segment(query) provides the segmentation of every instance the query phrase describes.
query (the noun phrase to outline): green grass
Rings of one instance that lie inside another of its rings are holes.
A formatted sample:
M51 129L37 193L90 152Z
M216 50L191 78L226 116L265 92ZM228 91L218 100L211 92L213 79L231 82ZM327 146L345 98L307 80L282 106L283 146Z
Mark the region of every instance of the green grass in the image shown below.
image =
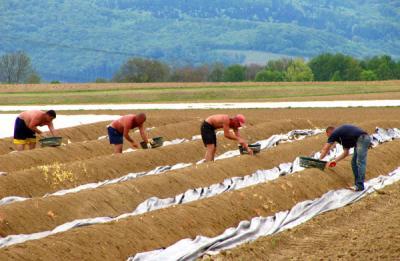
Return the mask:
M293 100L297 98L318 96L325 97L340 95L375 94L391 94L400 96L400 86L392 85L348 85L344 84L326 85L316 85L308 84L295 86L291 85L283 86L221 86L217 87L213 86L191 87L161 87L137 88L129 90L118 89L106 90L70 90L38 92L12 93L0 93L0 105L65 104L91 104L114 103L145 103L168 102L189 102L244 101L253 101L281 99Z

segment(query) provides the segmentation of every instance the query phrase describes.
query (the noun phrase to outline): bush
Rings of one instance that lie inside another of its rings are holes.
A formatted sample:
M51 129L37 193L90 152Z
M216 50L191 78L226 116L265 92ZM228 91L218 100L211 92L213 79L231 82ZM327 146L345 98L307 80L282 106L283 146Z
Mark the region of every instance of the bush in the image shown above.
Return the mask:
M260 82L277 82L284 81L284 73L277 71L276 71L265 70L258 73L257 74L255 78L255 81Z
M245 80L246 74L246 68L240 65L233 65L226 68L226 70L224 71L223 80L226 82L240 82Z
M361 76L361 80L366 81L373 81L378 80L378 78L376 74L375 75L374 71L370 70L363 70L361 73L360 78Z

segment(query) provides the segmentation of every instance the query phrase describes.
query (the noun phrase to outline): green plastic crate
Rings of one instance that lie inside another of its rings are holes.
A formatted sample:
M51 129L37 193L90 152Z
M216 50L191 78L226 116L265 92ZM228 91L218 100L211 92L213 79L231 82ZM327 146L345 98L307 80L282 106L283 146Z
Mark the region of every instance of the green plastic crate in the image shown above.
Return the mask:
M317 168L323 170L324 170L327 162L312 158L308 157L300 157L300 166L306 168Z

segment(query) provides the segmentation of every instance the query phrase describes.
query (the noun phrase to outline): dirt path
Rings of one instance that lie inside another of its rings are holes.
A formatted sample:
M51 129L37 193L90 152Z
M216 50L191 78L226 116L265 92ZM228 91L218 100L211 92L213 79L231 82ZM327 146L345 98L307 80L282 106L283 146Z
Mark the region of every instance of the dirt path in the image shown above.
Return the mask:
M209 258L205 257L203 260L295 260L399 260L400 256L400 182L383 189L365 198L361 201L341 209L323 214L298 227L270 237L265 237L253 242L234 249L225 251L217 256Z

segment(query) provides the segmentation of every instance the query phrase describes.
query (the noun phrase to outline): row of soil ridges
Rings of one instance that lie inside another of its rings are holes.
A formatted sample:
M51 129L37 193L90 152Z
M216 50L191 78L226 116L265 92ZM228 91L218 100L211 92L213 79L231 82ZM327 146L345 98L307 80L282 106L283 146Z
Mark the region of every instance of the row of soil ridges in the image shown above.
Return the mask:
M11 172L8 175L0 177L0 198L12 196L37 197L63 189L75 187L79 185L120 177L129 173L133 173L151 170L159 166L172 165L179 163L194 163L204 157L204 149L202 141L197 140L171 146L166 146L151 150L140 150L133 152L120 155L106 155L79 161L75 161L55 166L50 165L48 169L40 166L29 169ZM315 124L305 120L292 121L288 120L283 120L279 122L270 122L258 124L249 128L243 129L243 136L255 141L267 138L275 134L286 133L295 129L299 129L312 128ZM220 153L237 148L237 144L220 136L218 139L219 147L218 152ZM62 176L66 173L68 177L59 181L58 176ZM51 182L57 179L56 182Z
M36 165L44 165L50 162L57 162L61 163L75 161L113 153L113 147L108 144L108 139L97 140L98 138L107 135L106 127L110 122L103 122L62 129L60 131L61 136L65 137L64 141L70 140L73 143L57 148L39 148L33 151L26 151L15 154L6 154L14 149L11 138L0 140L0 171L6 172L21 169L26 169ZM201 119L198 117L183 117L183 118L167 116L151 116L146 123L146 128L155 128L148 131L151 137L161 136L166 140L181 138L191 139L195 135L199 134ZM269 121L269 118L254 119L250 116L248 127L265 122ZM141 141L140 135L136 132L131 136L136 140ZM124 150L130 147L125 141ZM5 155L1 155L2 150Z
M146 127L159 127L164 125L187 121L204 119L212 114L225 113L232 115L242 113L246 115L249 126L262 122L286 119L296 120L299 119L308 119L312 121L317 121L321 119L352 123L353 122L360 122L360 120L390 120L398 118L399 108L339 108L337 109L256 109L240 110L236 109L232 110L180 110L174 111L166 110L146 111L147 119ZM96 140L100 137L106 135L105 127L110 122L101 122L90 124L68 128L60 129L61 136L65 137L64 141L65 143L68 139L72 142L81 142L85 141ZM12 138L4 138L0 140L0 155L14 151L14 146L12 143ZM99 114L122 115L132 113L132 111L121 110L111 111L106 111L99 110L95 111L85 111L85 114ZM59 113L71 115L82 114L82 111L65 111Z
M400 253L400 238L398 234L400 230L400 208L400 181L373 194L354 204L318 216L304 224L289 230L270 236L260 238L253 242L239 246L233 249L222 251L218 256L205 256L200 260L233 260L307 260L398 260Z
M5 248L0 250L0 259L5 260L56 260L86 259L99 260L122 260L136 253L160 248L168 246L183 238L192 238L198 235L202 235L211 237L221 234L226 228L236 226L241 220L248 220L256 216L268 216L280 211L289 209L298 202L319 197L329 190L342 188L352 185L353 181L349 160L345 160L334 169L323 172L316 169L310 169L269 182L238 190L221 194L217 196L182 205L158 210L110 223L79 228L42 239L31 241ZM400 160L400 141L396 140L379 146L369 152L367 178L368 179L381 175L385 175L397 167Z
M117 216L133 210L144 200L153 196L161 198L167 198L182 193L190 188L205 187L228 178L248 175L260 169L269 169L278 165L283 162L290 162L300 155L308 155L313 151L319 150L327 139L321 135L292 143L282 144L273 149L264 151L255 157L240 157L232 158L210 164L204 164L167 172L161 175L143 177L120 183L62 196L40 198L11 204L0 207L3 217L8 222L0 224L0 236L25 233L32 233L51 229L66 222L78 219L102 216ZM370 131L374 129L375 124L362 124L364 128ZM21 210L26 213L23 216ZM37 208L38 204L42 207ZM50 211L52 215L48 216Z
M220 182L227 178L245 176L261 169L270 169L284 162L291 162L299 155L307 155L312 151L318 150L326 140L320 135L291 143L282 144L272 149L266 150L254 157L236 157L177 170L170 171L159 175L147 176L124 182L62 196L40 198L1 206L0 210L6 222L0 223L0 235L3 236L15 234L30 233L53 229L54 227L76 219L104 216L117 216L131 211L148 198L155 196L161 198L168 198L184 192L190 188L205 187ZM49 210L55 215L50 217L48 214Z
M103 139L79 142L75 142L67 145L54 148L41 148L15 153L0 155L0 161L1 171L7 172L31 168L32 167L50 164L55 162L62 163L77 161L81 161L86 159L113 154L114 148L109 143L108 137ZM200 122L198 120L183 122L156 127L148 132L153 138L161 135L166 140L171 140L181 138L191 139L193 135L198 135ZM138 142L142 140L138 132L132 132L131 137ZM105 135L106 126L103 126L103 135ZM125 141L125 149L129 148L129 145Z
M80 142L87 142L92 140L96 141L99 137L107 135L106 126L111 123L109 120L100 122L72 127L59 129L59 135L63 137L63 142L68 144L68 140L73 143ZM148 119L145 125L147 127L161 127L170 124L174 124L194 120L195 118L184 117L180 118L167 116L158 117L155 115ZM15 150L12 137L0 139L0 155L9 153Z

